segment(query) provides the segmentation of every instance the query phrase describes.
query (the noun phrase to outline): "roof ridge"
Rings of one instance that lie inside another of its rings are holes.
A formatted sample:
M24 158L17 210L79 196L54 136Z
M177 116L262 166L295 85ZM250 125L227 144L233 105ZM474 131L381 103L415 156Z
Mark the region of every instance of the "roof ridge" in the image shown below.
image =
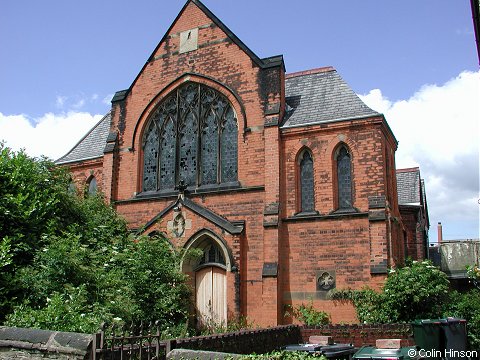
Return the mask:
M294 77L309 75L320 73L323 73L332 71L336 71L336 69L332 66L327 66L325 67L315 68L313 69L301 71L290 73L285 74L286 79Z
M402 173L409 172L419 171L421 169L418 167L409 167L411 168L406 168L396 169L397 174L398 173Z

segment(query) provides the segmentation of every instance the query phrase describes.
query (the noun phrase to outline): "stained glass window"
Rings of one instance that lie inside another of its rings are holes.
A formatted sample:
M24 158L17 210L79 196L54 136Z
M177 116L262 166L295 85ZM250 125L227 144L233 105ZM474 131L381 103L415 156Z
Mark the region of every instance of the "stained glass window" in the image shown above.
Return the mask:
M92 177L89 182L88 191L88 195L91 196L95 195L97 191L97 181L95 177Z
M160 189L173 189L175 185L175 174L176 152L176 136L175 125L172 119L168 119L164 125L161 136L160 153Z
M197 151L198 129L196 119L192 112L188 112L180 129L179 158L180 179L183 179L186 185L196 185L197 156Z
M303 212L314 211L314 179L313 164L313 160L309 151L304 151L300 163L300 182L301 204L301 211Z
M206 115L203 124L201 142L201 170L202 168L201 177L201 184L215 184L217 181L217 169L218 147L219 140L217 120L214 111L210 110Z
M168 95L153 114L144 137L143 148L144 154L143 175L143 191L173 190L179 180L183 179L188 186L209 185L237 181L238 125L234 110L227 98L212 88L199 84L190 82L181 86Z
M232 108L230 107L226 112L226 114L223 120L221 132L221 176L222 182L231 182L237 180L237 152L238 154L237 143L238 129L236 119Z
M143 187L143 191L151 191L157 189L157 174L158 156L159 138L156 126L153 121L152 121L149 127L149 130L146 137L144 147L144 172Z
M343 145L338 152L337 161L337 169L338 191L338 203L340 209L345 209L352 208L352 192L351 169L351 160L350 155L347 150Z

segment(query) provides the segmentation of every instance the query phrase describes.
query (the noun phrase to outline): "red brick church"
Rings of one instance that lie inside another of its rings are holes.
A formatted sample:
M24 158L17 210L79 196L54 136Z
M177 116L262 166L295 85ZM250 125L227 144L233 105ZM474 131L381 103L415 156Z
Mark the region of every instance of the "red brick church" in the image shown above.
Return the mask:
M429 227L425 201L410 212L408 224L404 223L399 206L395 160L397 141L383 115L365 106L332 66L287 74L283 56L259 58L198 0L189 0L185 5L128 89L115 93L109 113L68 153L56 162L70 168L77 187L92 192L99 188L132 228L142 233L164 235L177 248L198 248L204 252L200 259L183 261L182 270L189 274L194 291L197 321L201 322L210 317L224 323L241 314L259 325L283 324L292 320L284 318L285 305L313 302L317 309L330 312L333 322L356 322L353 306L330 301L328 295L333 289L360 288L366 285L378 287L386 277L387 269L403 262L410 248L415 248L415 257L424 257L409 240L427 242L426 233L418 226Z

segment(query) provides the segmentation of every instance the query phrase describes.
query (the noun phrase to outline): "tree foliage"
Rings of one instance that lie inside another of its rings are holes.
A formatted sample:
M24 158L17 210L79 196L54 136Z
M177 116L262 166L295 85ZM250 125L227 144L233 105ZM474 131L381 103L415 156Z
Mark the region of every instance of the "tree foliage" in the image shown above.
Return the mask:
M460 293L454 290L450 293L448 302L444 306L444 317L454 317L467 320L467 336L470 349L480 349L480 289L473 289L465 293Z
M166 239L160 238L135 237L129 233L125 221L119 217L111 207L106 205L101 195L80 198L68 191L70 180L67 171L54 166L49 160L31 158L21 151L16 153L0 144L0 269L0 314L6 317L6 325L15 326L36 327L53 330L88 332L97 331L102 321L159 321L166 329L185 325L188 313L190 293L179 267L179 254L174 251Z

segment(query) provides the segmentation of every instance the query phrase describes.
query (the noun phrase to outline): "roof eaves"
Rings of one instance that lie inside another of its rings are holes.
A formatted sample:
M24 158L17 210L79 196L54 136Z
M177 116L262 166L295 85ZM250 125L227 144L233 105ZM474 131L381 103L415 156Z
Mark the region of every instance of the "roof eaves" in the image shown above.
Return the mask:
M244 226L239 224L235 225L226 219L216 214L210 210L198 204L187 198L185 198L182 202L184 206L195 212L199 215L203 217L226 231L231 234L239 234L244 231Z
M124 89L126 90L121 90L116 92L111 100L111 103L124 100L128 94L129 90L130 89Z
M263 64L263 68L270 68L275 67L282 66L284 73L286 70L283 55L275 55L277 56L273 56L261 59L264 65Z
M290 125L283 125L282 124L281 129L288 129L302 127L308 127L323 124L341 122L346 121L359 120L377 117L382 114L374 112L375 113L360 116L348 117L335 119L318 121L314 121L306 123Z
M106 119L106 117L110 115L110 110L107 114L102 117L100 121L99 121L81 138L65 155L54 161L55 164L62 164L61 160L65 158L75 150L92 132ZM62 163L64 163L77 161L81 161L79 160L75 160L73 161L67 161Z
M101 154L100 156L90 157L81 158L72 160L62 161L59 160L55 161L55 164L60 165L65 165L67 164L80 162L90 160L99 159L104 157Z

